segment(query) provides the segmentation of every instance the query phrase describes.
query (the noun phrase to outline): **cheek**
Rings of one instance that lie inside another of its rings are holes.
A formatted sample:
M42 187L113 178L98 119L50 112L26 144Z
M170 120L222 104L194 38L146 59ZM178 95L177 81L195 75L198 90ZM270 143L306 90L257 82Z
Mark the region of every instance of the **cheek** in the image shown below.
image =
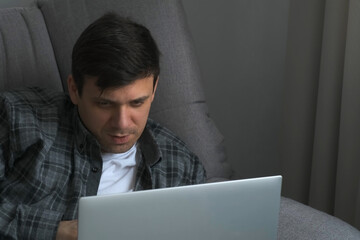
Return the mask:
M149 112L150 111L144 108L145 109L139 109L132 111L131 116L131 121L133 126L132 127L137 129L137 130L140 134L143 130L147 122Z
M85 125L93 134L97 135L96 133L100 132L104 125L106 124L107 120L107 114L94 108L83 108L80 110L79 108L79 112L82 120Z
M145 125L147 121L150 109L150 108L151 107L147 106L145 107L139 111L134 114L137 124L138 122L141 125Z
M101 113L102 112L98 112L90 116L89 117L89 122L93 130L96 132L100 131L106 124L108 121L108 120L105 114Z

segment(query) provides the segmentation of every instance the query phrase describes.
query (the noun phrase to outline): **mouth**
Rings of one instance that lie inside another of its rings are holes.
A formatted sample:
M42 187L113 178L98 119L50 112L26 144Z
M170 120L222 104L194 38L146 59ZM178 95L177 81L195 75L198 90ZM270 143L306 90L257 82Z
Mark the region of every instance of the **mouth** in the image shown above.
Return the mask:
M118 135L120 136L116 135L110 135L110 137L113 143L116 144L127 144L125 143L129 142L130 139L130 135L120 135L122 136Z

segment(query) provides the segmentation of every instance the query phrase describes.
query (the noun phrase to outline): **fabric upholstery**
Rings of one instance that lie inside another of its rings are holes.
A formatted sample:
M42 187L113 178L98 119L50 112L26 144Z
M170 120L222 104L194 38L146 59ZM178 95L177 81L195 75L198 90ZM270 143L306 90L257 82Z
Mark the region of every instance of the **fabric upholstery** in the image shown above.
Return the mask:
M290 199L283 197L281 201L279 221L278 240L312 240L314 239L319 240L356 240L360 239L360 232L355 228L339 219Z
M108 11L113 11L125 17L129 17L149 28L158 44L161 54L161 71L159 85L150 115L149 116L171 130L186 142L190 149L196 153L205 166L208 176L208 181L212 181L230 178L231 174L230 168L226 161L223 143L223 137L217 129L209 115L200 79L200 75L191 39L188 32L183 10L179 1L148 0L135 1L131 0L108 0L104 1L92 0L84 1L62 0L44 1L39 1L39 5L44 16L53 45L61 76L64 83L71 70L71 55L72 47L80 34L90 23Z
M60 78L51 44L41 12L38 8L10 8L8 9L0 9L0 34L0 90L24 87L29 86L41 86L58 90L62 90Z

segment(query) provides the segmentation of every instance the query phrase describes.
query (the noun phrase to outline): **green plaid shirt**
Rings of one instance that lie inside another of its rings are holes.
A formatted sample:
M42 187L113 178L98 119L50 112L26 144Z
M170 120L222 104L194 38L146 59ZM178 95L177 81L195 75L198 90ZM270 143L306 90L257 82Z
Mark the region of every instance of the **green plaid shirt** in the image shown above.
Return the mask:
M93 136L81 123L76 108L65 94L52 92L37 88L20 91L6 92L0 94L0 239L54 239L59 221L64 220L77 219L78 199L83 196L96 195L102 171L102 162L99 144ZM141 158L139 162L135 187L136 191L141 190L202 183L205 181L205 171L197 157L186 148L185 144L169 131L149 119L147 125L138 142Z

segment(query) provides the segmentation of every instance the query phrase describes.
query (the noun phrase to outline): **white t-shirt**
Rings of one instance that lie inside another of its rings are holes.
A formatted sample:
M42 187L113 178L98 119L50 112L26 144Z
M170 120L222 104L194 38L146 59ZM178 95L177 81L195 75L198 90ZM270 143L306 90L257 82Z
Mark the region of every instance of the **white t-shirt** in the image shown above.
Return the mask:
M102 173L98 190L97 195L103 195L119 193L133 191L134 186L135 182L136 172L136 155L137 149L136 144L130 149L124 153L115 154L111 153L103 153L102 156L103 162L103 166Z

